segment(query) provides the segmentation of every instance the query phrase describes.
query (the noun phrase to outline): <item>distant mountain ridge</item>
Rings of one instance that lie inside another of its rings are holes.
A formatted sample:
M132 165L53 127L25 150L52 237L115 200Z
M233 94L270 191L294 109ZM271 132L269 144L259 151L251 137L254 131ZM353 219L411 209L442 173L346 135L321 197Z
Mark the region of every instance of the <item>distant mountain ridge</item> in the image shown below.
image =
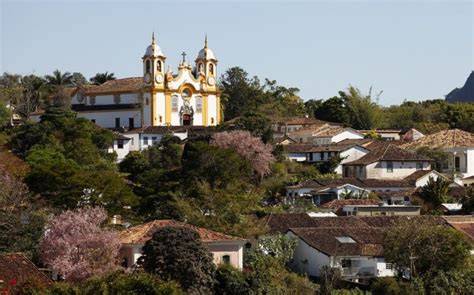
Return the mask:
M472 71L462 88L456 88L454 89L446 95L446 100L450 102L470 102L474 103L474 71Z

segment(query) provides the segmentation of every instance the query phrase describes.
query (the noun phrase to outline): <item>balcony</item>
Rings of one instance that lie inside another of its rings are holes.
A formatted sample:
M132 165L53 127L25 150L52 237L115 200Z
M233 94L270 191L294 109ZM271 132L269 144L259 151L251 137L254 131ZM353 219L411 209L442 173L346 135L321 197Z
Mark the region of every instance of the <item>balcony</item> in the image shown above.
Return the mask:
M372 277L376 276L376 269L373 267L349 267L345 268L341 268L341 273L342 277L361 278L368 277Z

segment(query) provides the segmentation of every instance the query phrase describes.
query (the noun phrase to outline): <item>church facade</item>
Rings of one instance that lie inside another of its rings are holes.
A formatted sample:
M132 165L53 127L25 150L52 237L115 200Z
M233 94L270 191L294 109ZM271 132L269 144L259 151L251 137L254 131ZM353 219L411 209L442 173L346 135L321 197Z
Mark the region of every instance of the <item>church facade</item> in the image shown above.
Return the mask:
M78 113L78 117L84 117L104 128L119 128L131 130L137 128L152 126L216 126L221 120L220 93L217 87L217 60L213 52L208 46L207 37L204 46L199 52L193 66L186 62L184 52L182 62L178 65L178 73L173 73L170 67L166 67L166 57L157 43L153 33L151 45L148 46L142 59L143 67L143 76L112 80L97 86L92 85L80 86L72 94L71 108Z

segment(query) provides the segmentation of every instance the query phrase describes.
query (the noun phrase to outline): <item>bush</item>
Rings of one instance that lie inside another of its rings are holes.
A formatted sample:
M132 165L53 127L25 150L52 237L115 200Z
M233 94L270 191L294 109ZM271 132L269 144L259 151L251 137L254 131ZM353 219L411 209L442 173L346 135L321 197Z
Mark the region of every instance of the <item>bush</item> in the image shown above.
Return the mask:
M250 287L247 281L247 277L245 273L241 271L228 264L224 264L219 266L215 274L215 282L214 290L215 294L223 294L230 295L247 294L251 293Z
M400 294L400 287L396 280L394 278L388 277L384 277L382 278L378 278L372 283L371 288L371 292L375 295L396 295Z

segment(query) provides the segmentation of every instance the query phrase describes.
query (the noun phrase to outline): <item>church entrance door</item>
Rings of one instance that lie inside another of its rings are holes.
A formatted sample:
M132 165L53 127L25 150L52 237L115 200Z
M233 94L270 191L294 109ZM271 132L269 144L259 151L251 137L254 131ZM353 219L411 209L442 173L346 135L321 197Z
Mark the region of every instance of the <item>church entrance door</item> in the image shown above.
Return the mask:
M183 114L182 120L183 124L183 126L187 126L191 125L191 115L189 114Z

